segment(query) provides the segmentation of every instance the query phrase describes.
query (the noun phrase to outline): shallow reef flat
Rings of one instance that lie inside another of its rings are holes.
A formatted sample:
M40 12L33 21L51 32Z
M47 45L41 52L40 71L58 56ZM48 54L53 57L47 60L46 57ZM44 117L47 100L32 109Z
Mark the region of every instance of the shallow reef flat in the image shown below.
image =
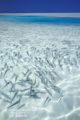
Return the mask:
M58 120L80 120L80 25L68 24L48 24L34 23L14 22L2 20L0 20L0 119L3 120Z

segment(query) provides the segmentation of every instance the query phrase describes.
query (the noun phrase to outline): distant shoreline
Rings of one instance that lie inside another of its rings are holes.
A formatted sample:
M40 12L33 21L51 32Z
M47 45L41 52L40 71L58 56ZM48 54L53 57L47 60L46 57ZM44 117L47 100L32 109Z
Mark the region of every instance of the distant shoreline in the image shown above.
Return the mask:
M80 17L80 13L0 13L0 15L19 15L24 16L22 15L31 16L44 16L57 17Z

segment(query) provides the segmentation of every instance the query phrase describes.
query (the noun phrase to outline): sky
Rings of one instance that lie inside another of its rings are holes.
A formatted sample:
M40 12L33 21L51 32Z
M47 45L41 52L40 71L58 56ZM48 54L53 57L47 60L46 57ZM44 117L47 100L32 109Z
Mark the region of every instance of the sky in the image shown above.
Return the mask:
M77 13L78 12L79 14L80 10L80 0L0 0L0 13L65 13L63 12L70 13L75 13L73 12Z

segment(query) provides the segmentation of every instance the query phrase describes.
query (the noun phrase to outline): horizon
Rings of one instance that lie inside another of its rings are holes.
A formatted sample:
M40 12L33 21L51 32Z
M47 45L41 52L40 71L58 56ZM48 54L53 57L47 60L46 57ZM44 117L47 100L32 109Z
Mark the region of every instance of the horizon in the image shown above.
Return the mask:
M80 13L0 13L0 15L16 15L20 16L18 15L23 16L43 16L56 17L80 17Z

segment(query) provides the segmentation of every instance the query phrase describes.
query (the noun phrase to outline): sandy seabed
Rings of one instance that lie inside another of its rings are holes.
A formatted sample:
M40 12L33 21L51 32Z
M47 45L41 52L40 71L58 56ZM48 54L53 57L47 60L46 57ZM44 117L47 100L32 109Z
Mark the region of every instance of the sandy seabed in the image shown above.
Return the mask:
M34 24L20 23L4 21L1 20L0 23L0 119L3 120L58 120L80 120L80 25L69 25L63 24L65 25L45 24Z

